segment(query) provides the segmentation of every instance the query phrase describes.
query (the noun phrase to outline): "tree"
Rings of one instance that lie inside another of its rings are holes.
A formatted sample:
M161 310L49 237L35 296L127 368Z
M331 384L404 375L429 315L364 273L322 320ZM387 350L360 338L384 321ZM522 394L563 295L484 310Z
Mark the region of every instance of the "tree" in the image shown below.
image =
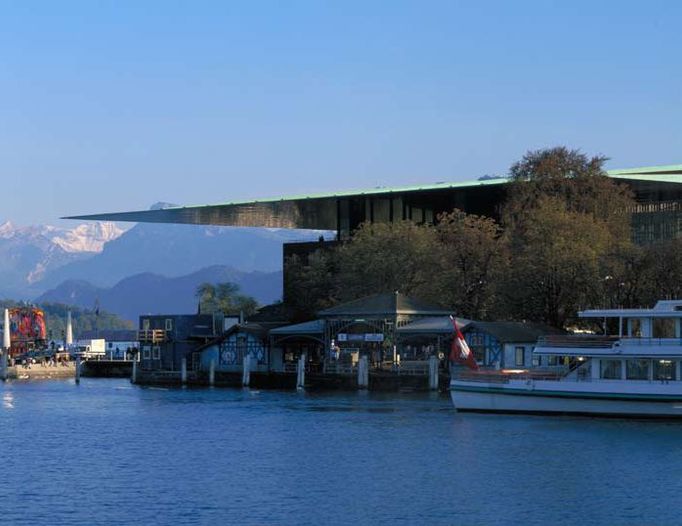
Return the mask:
M587 214L597 221L605 222L613 235L615 241L629 242L630 236L629 211L634 204L632 193L625 185L619 184L607 176L603 166L607 158L602 156L597 156L589 158L578 150L570 150L565 147L555 147L542 150L530 151L510 169L510 183L507 200L503 206L502 215L504 227L513 231L524 226L527 222L527 217L544 197L553 197L563 202L567 211Z
M439 216L436 230L438 235L442 260L435 279L430 282L438 289L430 294L434 296L440 296L440 303L452 308L460 316L475 319L486 319L491 315L496 303L495 298L498 280L507 260L506 246L501 236L501 227L491 218L466 214L460 210L456 210L451 213Z
M560 198L546 197L540 199L534 208L527 215L527 222L523 230L518 232L504 284L506 305L512 318L542 321L557 327L563 327L568 319L574 316L579 308L599 303L604 277L600 272L602 259L607 251L611 235L605 222L596 222L587 214L570 210Z
M258 304L256 300L249 296L241 294L239 286L230 282L214 284L206 282L199 285L196 291L196 295L199 300L199 308L201 313L210 313L218 311L228 314L234 314L242 312L246 315L252 314L256 311Z
M307 261L303 262L299 256L293 255L288 258L285 267L286 274L284 278L285 296L296 320L311 319L317 312L335 304L337 296L336 265L336 251L319 249L308 256Z
M627 257L634 256L630 235L629 213L634 203L629 189L606 176L603 167L606 158L599 156L590 158L576 150L558 147L529 152L510 168L511 184L501 214L510 253L509 265L503 288L505 292L502 304L508 308L507 317L540 320L561 327L581 308L606 305L624 292L625 286L614 289L614 283L624 283Z
M438 236L435 228L428 225L418 225L409 221L401 221L393 223L365 223L360 226L351 240L337 249L338 273L338 297L342 302L373 294L398 291L406 294L433 300L434 284L434 273L440 269L440 254Z

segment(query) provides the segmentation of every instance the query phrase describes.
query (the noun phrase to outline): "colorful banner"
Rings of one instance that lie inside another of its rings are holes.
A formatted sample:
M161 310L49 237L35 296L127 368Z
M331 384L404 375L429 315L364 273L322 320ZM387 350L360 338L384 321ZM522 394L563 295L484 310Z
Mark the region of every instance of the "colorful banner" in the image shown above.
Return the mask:
M44 313L41 309L30 307L19 307L9 309L10 321L10 332L12 344L24 342L32 342L43 341L47 339L47 334Z

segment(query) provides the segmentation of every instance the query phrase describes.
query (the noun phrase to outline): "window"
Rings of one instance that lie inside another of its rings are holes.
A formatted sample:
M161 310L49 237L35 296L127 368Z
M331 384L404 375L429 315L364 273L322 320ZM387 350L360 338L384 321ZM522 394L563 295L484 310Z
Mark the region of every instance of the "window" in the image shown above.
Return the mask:
M649 373L650 361L646 359L637 359L635 360L626 360L626 378L634 380L649 380Z
M150 320L145 318L145 319L142 320L142 327L143 331L149 331L150 329Z
M151 352L149 347L143 347L142 356L143 359L145 360L149 360L151 356Z
M652 336L655 338L675 338L675 319L671 318L653 318L653 332Z
M515 365L518 366L524 366L525 362L525 348L522 346L519 346L515 347Z
M160 360L160 347L158 346L154 346L152 349L152 359L156 360Z
M165 319L165 330L168 331L172 331L173 329L173 320L171 319Z
M653 360L653 376L654 380L676 380L676 362L671 360Z
M621 379L621 360L601 360L600 367L601 365L601 371L600 377L603 379Z
M548 365L550 366L554 366L558 365L558 363L557 356L551 355L549 356L548 357Z

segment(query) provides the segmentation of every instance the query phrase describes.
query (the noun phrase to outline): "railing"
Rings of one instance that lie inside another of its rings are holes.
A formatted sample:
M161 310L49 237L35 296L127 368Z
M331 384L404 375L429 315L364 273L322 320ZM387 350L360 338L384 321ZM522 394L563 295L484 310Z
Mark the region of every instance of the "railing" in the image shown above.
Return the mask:
M647 338L625 337L620 340L621 345L634 346L682 346L682 338Z
M585 335L557 336L545 336L538 339L537 345L541 347L579 348L610 348L621 339L617 336Z
M297 371L297 362L283 362L282 372L287 373L296 373Z
M452 379L470 382L493 383L504 384L512 380L530 381L535 380L545 380L558 381L566 379L565 371L560 372L548 371L528 371L521 373L507 373L499 371L489 371L483 370L481 371L461 371L452 373Z
M166 341L166 331L159 329L154 329L152 330L142 330L138 331L138 341L145 343L160 343Z
M330 362L325 364L324 370L326 374L330 374L351 375L355 374L357 369L353 364L345 362Z

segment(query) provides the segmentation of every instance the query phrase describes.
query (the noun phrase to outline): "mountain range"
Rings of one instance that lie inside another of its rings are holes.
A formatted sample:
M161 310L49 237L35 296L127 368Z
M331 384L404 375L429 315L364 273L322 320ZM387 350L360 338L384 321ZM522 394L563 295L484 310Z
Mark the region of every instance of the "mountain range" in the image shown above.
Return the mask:
M136 321L140 314L187 313L196 312L198 303L195 293L199 284L206 282L215 283L228 282L237 283L242 291L252 296L261 304L273 303L281 298L282 282L282 271L270 272L244 272L225 266L215 265L181 277L171 278L148 272L135 275L121 280L112 287L98 287L85 280L67 280L35 299L36 303L63 303L93 310L96 305L105 310L128 320Z
M0 225L0 297L24 300L56 301L91 308L98 299L101 308L135 321L140 313L192 312L197 308L194 291L199 283L230 281L237 283L245 294L252 295L262 304L278 300L281 295L282 242L317 239L321 233L278 229L152 224L138 224L126 230L114 223L87 223L68 228L45 225L22 227L6 222Z

